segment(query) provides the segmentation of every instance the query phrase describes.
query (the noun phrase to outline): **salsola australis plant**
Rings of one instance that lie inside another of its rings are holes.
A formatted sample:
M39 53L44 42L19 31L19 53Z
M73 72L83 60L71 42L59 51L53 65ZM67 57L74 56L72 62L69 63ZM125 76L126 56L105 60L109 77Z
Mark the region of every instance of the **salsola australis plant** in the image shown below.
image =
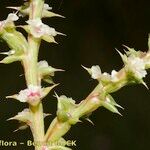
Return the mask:
M83 100L78 104L71 98L64 96L59 96L55 94L58 101L57 108L57 115L51 123L47 131L45 131L44 122L44 117L47 115L43 112L42 99L58 84L53 84L52 77L56 71L62 71L61 69L57 69L52 67L48 65L47 61L38 61L38 55L40 46L42 39L50 43L56 43L54 36L58 35L65 35L56 31L54 28L50 27L42 22L42 18L47 17L64 17L62 16L51 12L51 7L47 4L44 3L44 0L30 0L22 6L18 7L8 7L16 10L16 13L10 13L6 19L0 22L0 37L5 40L10 48L8 52L1 53L7 55L0 63L9 64L16 61L20 61L23 67L26 81L26 89L22 89L20 92L10 96L7 96L7 98L12 98L17 100L23 103L28 103L29 107L20 112L15 116L8 120L17 120L22 123L19 129L22 129L29 126L33 135L34 142L39 144L35 144L35 150L69 150L70 148L65 146L65 140L63 137L70 129L72 125L74 125L79 122L81 117L86 119L91 122L89 118L90 114L100 107L102 106L114 113L120 114L117 107L122 108L119 104L117 104L111 95L111 93L115 92L121 88L126 85L133 84L143 84L147 88L146 84L143 80L147 73L146 69L150 68L150 40L148 40L149 47L148 52L136 51L132 48L125 46L125 55L118 51L124 63L123 68L118 71L113 70L110 74L106 72L102 73L100 67L97 65L90 68L83 67L90 74L92 78L98 81L97 85L93 91ZM29 19L27 20L25 25L19 25L15 26L14 22L18 20L20 15L21 17L29 15ZM17 28L23 28L28 34L27 39L21 32L17 31ZM48 87L43 87L41 84L42 81L48 82L51 85ZM55 144L59 142L64 143L61 145Z

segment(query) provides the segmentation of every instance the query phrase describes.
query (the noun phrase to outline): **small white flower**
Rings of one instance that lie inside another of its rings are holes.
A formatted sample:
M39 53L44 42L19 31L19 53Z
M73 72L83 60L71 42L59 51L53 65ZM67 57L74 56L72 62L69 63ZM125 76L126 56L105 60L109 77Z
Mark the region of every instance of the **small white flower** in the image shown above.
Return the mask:
M9 14L8 15L8 16L6 20L7 22L16 21L20 18L16 15L17 14L11 13Z
M104 81L108 81L117 82L119 80L117 76L117 74L118 72L114 70L112 70L111 75L107 73L106 72L102 73L100 67L97 65L93 66L92 66L90 70L91 77L94 79L100 79Z
M114 70L112 70L111 75L111 81L113 82L117 82L119 80L117 76L118 72Z
M22 102L33 102L40 99L43 95L44 93L43 94L42 89L40 86L28 85L30 86L26 89L20 91L18 97L17 95L17 99L21 100L19 101Z
M112 70L111 74L109 74L105 72L102 74L101 79L104 81L110 81L115 82L119 81L119 77L118 79L117 74L118 72L114 70Z
M93 66L91 68L91 77L94 79L99 79L101 76L101 70L99 66L97 65Z
M57 33L54 28L50 27L47 25L42 23L41 19L37 18L38 19L28 20L27 22L30 26L30 30L32 35L37 38L39 38L43 36L44 35L56 36L57 34Z
M52 6L51 8L48 4L45 3L44 5L44 9L47 10L52 10Z
M48 62L44 60L38 62L38 67L41 68L45 68L49 67Z
M145 64L144 60L138 57L128 57L127 68L134 73L134 74L137 78L141 79L147 75L147 73L145 69Z
M19 18L16 14L12 13L10 13L10 15L9 13L6 19L7 20L0 21L0 27L3 27L7 24L11 22L17 21Z
M30 118L30 110L27 108L25 109L21 112L20 112L15 116L11 118L7 119L10 120L17 120L23 122L27 122L25 123L29 122Z
M28 122L30 119L29 120L30 116L30 110L27 108L26 107L23 111L18 113L19 114L15 116L14 119L25 122Z
M17 112L19 113L15 116L9 119L10 120L14 120L12 119L17 120L21 120L19 121L23 120L27 120L29 113L30 115L30 110L27 108L26 108L21 112Z
M105 81L110 81L111 79L111 77L109 73L105 72L101 75L101 79Z

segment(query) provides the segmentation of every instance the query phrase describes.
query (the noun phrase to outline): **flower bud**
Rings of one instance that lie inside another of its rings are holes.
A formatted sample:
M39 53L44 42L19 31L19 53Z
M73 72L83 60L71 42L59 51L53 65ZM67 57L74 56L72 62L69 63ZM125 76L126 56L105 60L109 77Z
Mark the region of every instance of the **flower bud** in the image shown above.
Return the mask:
M20 18L16 15L17 14L12 13L8 14L7 18L5 19L7 20L0 21L0 34L2 34L5 29L11 29L15 28L14 21L16 21Z
M27 126L31 126L31 120L32 122L31 117L30 110L26 108L27 109L25 109L21 112L20 112L15 116L11 118L10 118L6 121L14 120L18 120L19 121L19 125L18 129L14 130L14 132L17 132L19 130L25 130L25 129L29 127Z
M147 75L147 73L145 69L145 64L144 60L138 57L134 57L130 56L132 57L129 56L128 58L128 62L126 63L125 68L126 71L129 75L134 77L135 79L141 81L139 80L143 80L141 79Z
M63 95L59 97L57 96L58 103L57 108L57 114L58 120L64 122L70 119L71 117L72 119L71 113L75 108L76 107L75 102L72 98L67 98L67 97ZM75 119L74 117L73 119Z
M20 112L15 116L11 118L7 119L10 120L16 120L27 123L30 122L31 122L31 117L30 110L26 108L27 109L25 109L21 112Z
M38 66L38 72L39 80L41 80L41 79L46 82L50 84L54 84L53 80L52 80L51 76L54 76L55 72L58 71L65 71L61 69L57 69L52 67L48 65L47 61L44 60L39 62L37 68Z
M57 69L52 67L48 65L47 61L43 60L43 61L38 62L38 71L41 77L49 75L52 76L54 76L54 73L57 71L65 71L61 69Z
M116 103L116 102L112 96L111 95L107 95L107 98L109 99L107 99L109 102L110 103L113 105L122 109L125 109L123 107Z
M18 101L25 103L23 102L28 102L29 104L34 106L38 104L40 101L42 99L56 86L58 85L54 85L50 87L42 88L39 86L29 85L28 88L20 91L19 94L17 94L10 96L5 97L8 98L12 98L18 100L20 100Z
M43 23L42 23L41 19L37 18L38 19L34 19L26 21L28 24L29 25L21 26L24 30L25 29L26 32L33 35L35 38L40 38L45 40L49 42L55 42L54 38L51 37L53 37L57 35L57 34L61 35L65 35L61 33L56 31L54 28L50 27L47 25Z
M49 43L53 43L58 44L55 40L56 39L52 36L48 35L43 35L42 39L47 42Z
M107 96L109 97L106 97L105 101L101 101L101 105L110 111L114 113L116 113L120 115L121 115L118 110L115 106L122 107L116 103L111 96Z
M4 58L4 59L0 61L0 63L9 64L17 61L21 61L22 60L22 56L19 56L11 55Z
M4 30L2 34L1 33L1 38L6 41L9 47L15 51L15 55L18 56L22 55L22 54L28 50L28 44L23 34L15 30L16 29L12 29L10 30Z
M83 66L82 66L87 72L88 70L88 72L91 76L93 79L99 79L100 78L102 73L100 67L97 65L93 66L91 68L87 68Z

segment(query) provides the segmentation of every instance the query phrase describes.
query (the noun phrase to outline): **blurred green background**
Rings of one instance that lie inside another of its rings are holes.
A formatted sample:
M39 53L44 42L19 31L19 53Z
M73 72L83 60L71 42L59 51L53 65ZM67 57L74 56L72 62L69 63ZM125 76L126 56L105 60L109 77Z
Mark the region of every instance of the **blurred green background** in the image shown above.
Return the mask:
M55 90L59 96L63 94L74 99L78 102L85 98L96 85L96 81L90 79L90 77L86 71L82 69L81 64L87 67L90 67L97 64L101 66L102 71L112 72L110 71L113 69L119 70L123 64L118 54L115 49L116 48L123 52L122 44L144 51L147 50L147 42L148 34L150 31L150 2L147 0L74 0L60 0L56 1L49 0L45 1L52 6L54 12L64 15L67 19L58 18L44 19L42 21L59 31L68 35L65 37L57 36L56 39L59 43L59 45L42 42L39 59L41 60L46 59L53 67L65 69L66 71L62 73L57 73L54 79L56 83L61 83ZM119 91L112 94L116 101L126 109L120 110L124 117L112 113L102 108L98 109L91 117L91 119L95 125L93 126L86 121L73 126L71 131L65 136L68 139L77 140L77 147L73 147L73 149L82 150L148 150L150 146L150 95L149 91L141 85L134 85L136 86L125 87ZM7 119L13 116L27 106L14 100L6 100L4 96L16 93L25 88L24 76L19 76L24 73L20 63L12 63L14 64L6 65L0 64L0 140L23 142L33 138L32 137L29 129L12 133L18 127L18 123L14 121L6 122ZM44 100L44 108L45 112L53 113L50 117L45 119L46 123L46 128L55 115L57 101L53 96L53 91ZM22 0L0 0L0 16L1 20L5 19L11 11L5 8L7 6L18 6L22 4ZM0 146L0 150L32 150L34 147L28 147L25 145L18 145L18 147L4 147ZM5 43L1 41L0 46L1 52L9 49ZM150 88L150 76L149 74L145 80ZM21 22L16 22L19 24L28 19L27 18L23 18ZM1 60L4 56L0 56Z

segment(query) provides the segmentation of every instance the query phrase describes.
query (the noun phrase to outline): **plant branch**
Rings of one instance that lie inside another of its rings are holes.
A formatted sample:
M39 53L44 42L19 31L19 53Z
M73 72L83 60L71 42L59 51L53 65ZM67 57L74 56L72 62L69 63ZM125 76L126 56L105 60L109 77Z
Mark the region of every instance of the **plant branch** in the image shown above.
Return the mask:
M122 87L131 83L132 83L128 77L124 66L117 74L117 78L118 76L119 80L117 83L113 84L107 84L104 86L103 87L100 81L99 83L93 91L88 95L86 99L80 102L77 106L70 114L70 119L64 122L61 122L58 118L58 116L54 119L52 123L49 127L46 133L45 138L45 142L53 141L57 141L58 140L63 136L70 130L71 126L72 125L77 124L75 123L80 122L79 119L84 116L89 115L101 106L102 106L102 102L104 102L109 93L112 93L117 91L122 88ZM143 60L144 59L150 60L150 58L149 51L148 53L140 56ZM146 70L150 68L150 66L145 66ZM119 115L119 112L115 112L118 113ZM138 82L133 82L136 83Z

